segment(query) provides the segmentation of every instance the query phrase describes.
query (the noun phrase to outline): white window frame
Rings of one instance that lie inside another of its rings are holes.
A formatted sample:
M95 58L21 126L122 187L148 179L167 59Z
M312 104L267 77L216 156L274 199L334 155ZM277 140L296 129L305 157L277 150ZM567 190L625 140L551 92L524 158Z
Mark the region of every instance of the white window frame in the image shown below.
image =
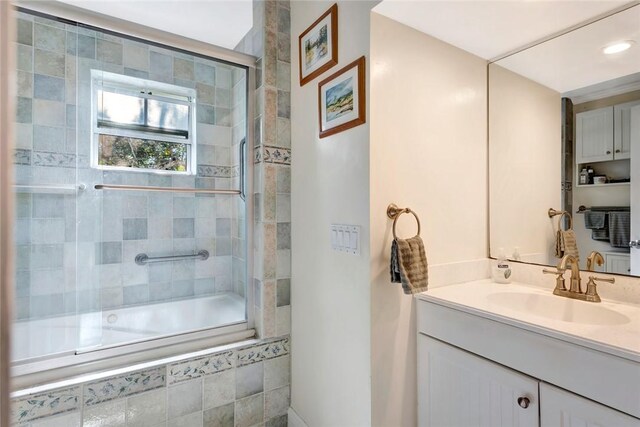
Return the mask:
M197 171L196 103L196 93L195 89L178 86L161 82L93 69L91 73L91 116L92 126L91 167L95 169L177 175L196 175ZM103 87L109 87L129 91L134 94L145 91L143 98L189 106L188 131L187 138L176 137L165 134L137 130L102 127L98 127L98 91ZM109 135L129 137L140 139L153 140L184 144L187 148L187 162L186 171L177 171L117 166L99 165L99 139L100 135ZM158 92L169 96L154 95L149 93Z

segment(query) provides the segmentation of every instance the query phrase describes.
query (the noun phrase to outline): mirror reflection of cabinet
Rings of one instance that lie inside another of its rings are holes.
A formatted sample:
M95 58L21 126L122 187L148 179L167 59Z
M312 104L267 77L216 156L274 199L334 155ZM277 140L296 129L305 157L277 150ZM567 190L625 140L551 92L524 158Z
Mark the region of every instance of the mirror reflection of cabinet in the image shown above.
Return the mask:
M605 107L576 114L576 164L614 160L613 146L614 144L614 120L613 107Z
M640 101L634 101L614 106L614 155L616 159L629 159L631 155L631 111L634 106L640 105Z
M605 271L610 273L623 274L627 275L630 274L630 255L623 253L604 253L605 261Z
M631 155L631 108L640 104L639 100L578 113L576 115L575 127L576 137L576 165L598 162L629 159Z

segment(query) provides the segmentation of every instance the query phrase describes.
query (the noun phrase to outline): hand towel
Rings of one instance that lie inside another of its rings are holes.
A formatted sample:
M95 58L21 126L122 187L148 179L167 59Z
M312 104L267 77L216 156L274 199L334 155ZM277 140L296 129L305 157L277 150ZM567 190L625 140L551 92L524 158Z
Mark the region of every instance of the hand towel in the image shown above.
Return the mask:
M573 255L577 259L579 259L579 254L575 232L571 229L566 230L558 230L556 240L556 257L561 258L565 255Z
M630 239L631 213L629 212L617 211L612 211L608 213L609 219L609 241L612 247L628 248Z
M403 290L405 294L413 294L427 290L428 286L428 271L426 255L423 241L418 235L408 239L396 239L392 242L390 271L392 283L402 283Z
M607 213L602 211L596 211L590 210L584 212L585 227L588 229L602 229L606 227L606 221Z
M605 228L601 229L593 229L591 235L592 240L603 241L609 242L609 229L607 225Z

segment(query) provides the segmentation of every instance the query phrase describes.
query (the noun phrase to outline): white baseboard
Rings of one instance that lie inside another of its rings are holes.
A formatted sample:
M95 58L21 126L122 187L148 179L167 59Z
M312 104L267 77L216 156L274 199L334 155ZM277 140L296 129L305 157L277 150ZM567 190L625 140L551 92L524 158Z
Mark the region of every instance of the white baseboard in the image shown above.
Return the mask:
M290 407L288 410L288 426L291 427L308 427L307 425L299 415Z

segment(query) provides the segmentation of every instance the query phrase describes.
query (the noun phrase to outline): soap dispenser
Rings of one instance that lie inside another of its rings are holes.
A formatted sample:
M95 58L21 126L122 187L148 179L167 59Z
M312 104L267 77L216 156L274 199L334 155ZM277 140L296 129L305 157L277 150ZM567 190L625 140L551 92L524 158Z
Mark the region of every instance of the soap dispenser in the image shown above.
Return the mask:
M492 278L494 282L499 283L507 284L511 282L510 278L512 273L511 269L503 248L499 248L497 258L494 262L492 268Z

